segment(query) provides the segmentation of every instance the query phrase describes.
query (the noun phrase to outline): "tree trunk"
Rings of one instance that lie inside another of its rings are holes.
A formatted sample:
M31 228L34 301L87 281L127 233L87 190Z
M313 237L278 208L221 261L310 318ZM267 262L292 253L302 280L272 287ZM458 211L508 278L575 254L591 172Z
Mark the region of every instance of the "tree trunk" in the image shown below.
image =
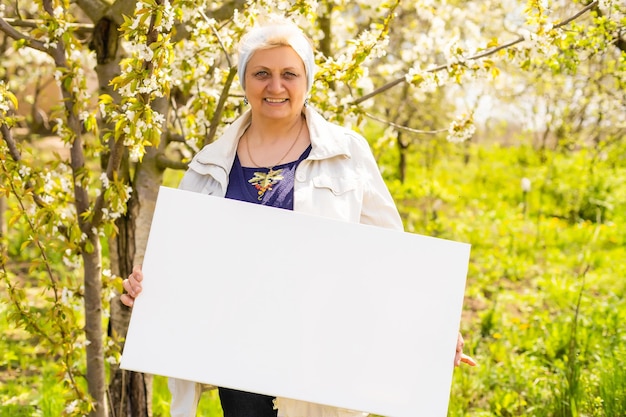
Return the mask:
M111 364L109 389L111 406L111 416L116 417L152 417L152 376L120 369L118 364ZM124 278L128 276L132 270L135 251L135 237L134 233L138 207L136 194L127 203L127 213L116 222L118 229L118 234L115 239L111 239L110 244L111 267L115 274ZM131 313L130 309L121 304L118 298L111 302L109 329L110 335L116 339L120 337L125 338L127 331ZM128 176L128 165L124 164L121 175ZM119 349L124 349L122 343Z
M129 201L127 213L117 224L119 231L117 238L111 245L111 265L116 274L124 278L130 274L134 265L141 265L144 254L159 187L162 183L163 170L159 169L156 160L156 150L150 149L143 158L142 163L138 165L134 183L134 197ZM115 364L111 369L110 393L112 406L115 410L112 417L152 417L151 401L153 376L119 369ZM116 300L111 303L110 331L116 336L126 337L131 310Z
M119 232L115 241L111 243L111 265L115 273L123 278L127 277L132 270L133 266L142 264L159 188L163 180L163 170L158 165L157 159L158 151L149 147L141 162L137 165L134 179L131 180L128 161L123 165L120 175L124 176L133 186L133 194L127 205L127 213L117 224ZM115 409L113 417L148 417L152 416L151 402L152 398L152 376L145 374L122 370L116 365L111 367L111 376L110 389L112 405ZM126 337L131 311L117 300L111 303L111 315L110 330L117 336ZM164 111L158 107L166 104L165 100L161 100L153 105L157 110ZM166 141L162 140L163 147Z
M397 145L399 153L398 168L398 173L400 182L404 184L406 177L406 164L407 166L406 158L407 152L410 144L405 144L402 139L403 135L403 131L398 131L397 140Z
M150 417L152 413L152 376L120 369L118 364L112 364L110 368L110 377L108 389L111 417ZM97 19L90 45L96 53L97 59L96 72L98 76L100 94L108 94L118 101L119 96L109 83L120 71L119 63L125 53L119 43L117 17L110 14ZM135 253L135 233L138 204L137 193L133 192L131 198L128 202L126 215L116 221L118 235L109 240L109 249L111 270L114 274L123 278L127 277L132 270ZM125 338L130 318L130 310L119 302L119 298L111 301L108 334L115 339ZM120 169L119 175L128 184L132 184L128 157L126 156ZM113 130L115 126L108 126L100 120L100 131ZM107 166L107 155L103 155L102 167ZM123 350L123 343L118 347ZM95 13L94 18L99 17Z
M85 292L84 296L85 306L85 332L87 343L86 349L87 359L87 377L89 394L95 402L95 408L89 416L96 417L108 417L107 404L105 400L106 387L105 380L102 319L102 304L101 300L102 282L101 257L101 249L98 235L89 233L88 239L95 249L91 252L83 251Z

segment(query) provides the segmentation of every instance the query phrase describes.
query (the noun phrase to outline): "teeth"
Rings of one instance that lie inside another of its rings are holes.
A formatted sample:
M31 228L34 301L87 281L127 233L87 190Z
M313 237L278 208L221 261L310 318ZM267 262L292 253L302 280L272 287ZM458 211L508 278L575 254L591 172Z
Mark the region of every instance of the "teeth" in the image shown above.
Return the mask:
M266 98L265 101L272 103L278 103L286 101L288 99L276 99Z

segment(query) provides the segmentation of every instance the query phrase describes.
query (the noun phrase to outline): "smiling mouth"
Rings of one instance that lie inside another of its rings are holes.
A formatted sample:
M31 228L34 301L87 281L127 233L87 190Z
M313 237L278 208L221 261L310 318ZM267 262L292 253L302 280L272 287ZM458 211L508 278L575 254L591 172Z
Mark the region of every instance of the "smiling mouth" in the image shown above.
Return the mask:
M281 99L265 98L264 100L269 103L282 103L287 101L289 100L285 98Z

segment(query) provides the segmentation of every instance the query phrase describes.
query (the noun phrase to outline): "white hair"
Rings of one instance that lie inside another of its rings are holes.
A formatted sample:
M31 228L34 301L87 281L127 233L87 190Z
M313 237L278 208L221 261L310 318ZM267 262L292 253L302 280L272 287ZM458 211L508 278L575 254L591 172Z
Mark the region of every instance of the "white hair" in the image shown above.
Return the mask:
M253 28L241 39L239 46L238 73L241 86L245 91L245 73L247 65L252 55L259 49L268 49L279 46L290 46L299 55L303 62L305 68L307 79L307 91L311 88L316 70L313 48L311 42L298 26L287 21L283 21Z

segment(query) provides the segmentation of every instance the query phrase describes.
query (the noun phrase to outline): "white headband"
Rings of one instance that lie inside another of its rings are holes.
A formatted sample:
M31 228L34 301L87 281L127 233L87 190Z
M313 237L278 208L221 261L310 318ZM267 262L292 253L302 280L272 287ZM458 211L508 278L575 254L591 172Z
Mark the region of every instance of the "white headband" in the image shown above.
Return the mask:
M256 50L270 46L283 44L291 46L303 61L306 72L307 80L307 91L311 88L316 70L313 49L309 40L299 28L295 24L285 23L281 23L275 24L271 24L254 28L247 33L240 41L239 50L238 73L241 86L245 91L245 73L248 62L251 57Z

